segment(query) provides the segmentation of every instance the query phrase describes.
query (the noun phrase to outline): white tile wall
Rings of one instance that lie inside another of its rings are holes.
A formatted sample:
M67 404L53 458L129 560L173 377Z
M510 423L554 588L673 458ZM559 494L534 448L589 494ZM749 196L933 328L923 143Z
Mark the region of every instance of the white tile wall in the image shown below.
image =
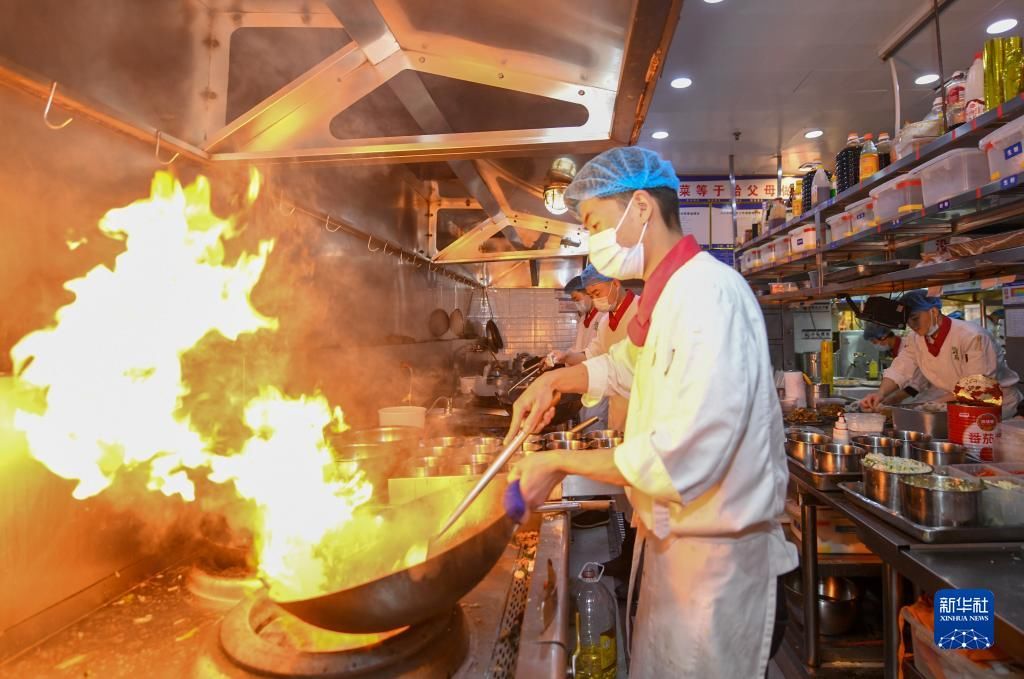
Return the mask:
M566 350L575 342L577 318L576 313L560 313L558 300L566 298L562 291L549 289L493 289L487 291L486 296L477 293L474 297L469 316L482 326L492 315L504 339L506 352L513 353L523 352L540 355L555 349Z

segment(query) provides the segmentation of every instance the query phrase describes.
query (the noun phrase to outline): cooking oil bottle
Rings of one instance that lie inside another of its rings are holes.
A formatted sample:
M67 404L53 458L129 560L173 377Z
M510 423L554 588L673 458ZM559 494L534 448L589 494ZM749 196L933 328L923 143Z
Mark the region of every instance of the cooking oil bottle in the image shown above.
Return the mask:
M579 575L579 588L576 596L578 649L574 657L575 677L583 679L614 679L617 673L616 616L617 606L611 594L601 582L604 565L589 561L583 567Z

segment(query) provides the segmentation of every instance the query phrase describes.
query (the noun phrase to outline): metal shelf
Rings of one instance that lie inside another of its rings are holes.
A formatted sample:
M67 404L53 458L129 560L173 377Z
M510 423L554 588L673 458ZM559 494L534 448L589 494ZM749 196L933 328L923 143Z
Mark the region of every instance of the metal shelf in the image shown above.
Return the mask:
M908 172L921 164L950 150L974 145L995 128L1024 114L1024 92L1017 97L987 112L970 122L957 127L917 151L915 155L902 158L833 198L790 220L773 232L762 235L737 248L737 254L778 237L797 225L814 221L815 215L830 216L844 209L849 205L868 196L870 190L888 181L897 175Z

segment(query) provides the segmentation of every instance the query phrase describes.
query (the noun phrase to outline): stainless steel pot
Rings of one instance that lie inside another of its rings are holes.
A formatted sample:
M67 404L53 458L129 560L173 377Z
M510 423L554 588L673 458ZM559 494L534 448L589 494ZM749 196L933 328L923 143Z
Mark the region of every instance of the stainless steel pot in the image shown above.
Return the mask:
M405 475L416 478L441 476L444 474L445 458L438 456L429 456L427 457L419 457L410 459L403 465L402 470Z
M443 436L439 437L436 437L424 439L421 443L421 447L441 447L450 448L459 447L464 444L464 439L461 437L449 436Z
M813 445L813 458L814 470L821 473L855 473L861 470L860 461L866 451L859 446L838 444Z
M820 445L826 445L832 443L832 438L826 435L802 432L795 434L791 434L787 437L786 448L787 454L800 461L807 467L812 469L813 463L813 446Z
M589 439L587 442L590 449L607 449L614 448L623 443L624 438L619 437L614 438L601 438Z
M477 446L488 446L493 447L499 450L503 447L504 442L502 438L491 436L480 436L476 437L473 437L466 440L466 445Z
M587 440L602 439L611 439L620 438L624 437L622 432L614 430L598 430L596 431L592 431L584 434L583 438Z
M916 523L936 527L952 527L972 525L978 522L981 498L981 494L984 489L984 484L981 480L932 475L923 475L910 478L904 478L899 481L901 512Z
M802 371L814 382L820 381L822 377L821 370L821 356L820 352L805 352L800 354L801 367Z
M806 397L808 408L817 408L823 399L831 398L831 386L826 383L815 383L806 386Z
M359 430L352 430L331 437L332 441L337 441L340 445L357 444L392 443L414 445L419 437L419 431L409 427L396 427L381 427Z
M543 435L542 439L544 442L549 443L555 441L573 441L581 439L581 435L577 433L569 431L561 431L557 432L553 432Z
M883 449L893 450L902 445L898 440L886 436L876 435L863 435L852 438L852 443L866 449L880 448Z
M500 451L503 446L499 443L498 445L488 444L472 444L463 446L460 450L468 454L477 454L492 455Z
M923 432L935 439L945 439L948 435L948 421L946 412L928 412L910 408L895 407L891 409L894 429Z
M912 448L916 445L918 446L927 444L932 441L931 435L920 431L900 430L887 430L884 435L899 442L899 446L895 449L904 458L912 458Z
M933 466L942 466L966 463L966 448L961 445L946 441L934 440L924 445L913 445L911 452L911 457Z
M580 440L554 440L546 442L546 450L584 450L588 449L588 442Z
M903 473L890 471L867 464L862 459L862 475L865 494L875 501L896 511L900 511L900 497L898 483L899 479L917 475L925 475L931 473L932 469L927 465L927 469L919 472L907 472Z

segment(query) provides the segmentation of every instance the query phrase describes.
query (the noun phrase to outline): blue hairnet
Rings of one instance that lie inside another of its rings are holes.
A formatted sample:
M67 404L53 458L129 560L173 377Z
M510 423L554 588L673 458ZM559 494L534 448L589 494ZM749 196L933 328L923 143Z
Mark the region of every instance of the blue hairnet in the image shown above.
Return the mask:
M582 281L581 276L574 276L564 287L564 292L568 294L575 292L582 291L585 287Z
M956 310L947 315L952 319L963 320L966 318L961 310Z
M934 308L941 309L941 300L936 297L928 297L925 291L915 290L904 294L899 298L898 303L903 305L911 312L925 311Z
M863 335L866 340L873 341L880 340L890 335L894 334L891 329L875 323L869 322L865 322L863 331Z
M592 264L588 264L580 276L583 286L586 287L596 283L609 282L613 280L612 278L605 276L598 271Z
M603 197L644 189L668 188L678 192L679 180L672 165L650 150L634 146L611 149L600 154L584 165L567 188L564 197L566 205L576 216L579 203L590 198Z

